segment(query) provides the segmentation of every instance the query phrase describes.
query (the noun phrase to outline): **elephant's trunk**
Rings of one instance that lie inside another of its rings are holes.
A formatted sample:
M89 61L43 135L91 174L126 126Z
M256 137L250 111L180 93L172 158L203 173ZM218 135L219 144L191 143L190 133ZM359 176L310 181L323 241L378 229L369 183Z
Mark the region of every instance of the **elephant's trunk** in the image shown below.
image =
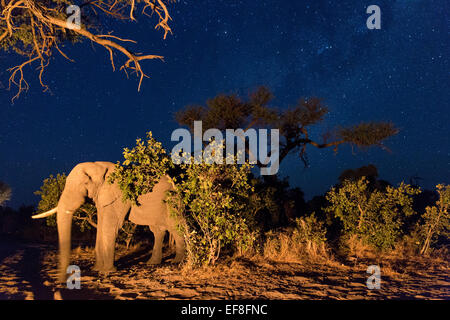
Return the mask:
M71 228L72 224L73 210L66 210L63 206L59 205L59 206L53 209L43 213L36 215L32 216L33 219L38 219L45 218L52 215L56 213L57 215L56 219L57 221L58 236L59 242L59 270L58 278L61 283L66 280L67 273L67 268L69 264L70 260L71 242Z
M72 173L68 176L64 190L58 202L56 216L59 244L59 263L58 268L59 274L58 278L61 283L65 282L67 277L67 268L70 262L72 218L74 213L81 207L85 201L86 191L82 189L80 190L72 185L74 184L70 182Z
M71 235L72 219L73 213L59 208L57 210L57 224L59 243L59 273L58 278L61 283L66 281L67 274L67 268L69 265L70 260L71 244Z

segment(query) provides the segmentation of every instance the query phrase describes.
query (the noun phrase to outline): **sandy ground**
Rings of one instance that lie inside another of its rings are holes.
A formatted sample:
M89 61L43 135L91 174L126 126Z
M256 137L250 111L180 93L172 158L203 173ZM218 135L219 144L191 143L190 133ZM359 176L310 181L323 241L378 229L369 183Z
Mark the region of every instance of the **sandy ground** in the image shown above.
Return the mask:
M212 268L194 271L186 271L178 266L167 263L157 266L150 266L145 263L150 254L148 247L130 253L119 253L116 263L118 271L107 276L91 271L94 255L92 249L77 248L73 252L72 259L81 269L82 281L80 290L65 290L61 291L63 299L276 299L280 300L289 299L450 299L450 290L449 266L447 262L405 261L400 268L385 267L381 266L381 288L370 290L366 287L367 273L367 263L360 262L349 265L333 262L326 263L284 262L269 261L262 259L239 259L221 264ZM1 243L0 248L0 299L54 299L52 285L55 279L56 247L48 245L38 245L11 243Z

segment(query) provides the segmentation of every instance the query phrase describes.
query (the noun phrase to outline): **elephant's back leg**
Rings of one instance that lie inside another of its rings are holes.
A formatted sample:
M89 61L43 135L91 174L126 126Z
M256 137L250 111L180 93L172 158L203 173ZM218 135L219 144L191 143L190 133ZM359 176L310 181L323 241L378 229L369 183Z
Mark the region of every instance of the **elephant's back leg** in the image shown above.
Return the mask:
M164 238L166 231L166 229L158 226L153 225L149 225L150 230L151 230L154 235L154 242L151 259L146 263L151 264L160 264L162 261L162 251Z
M182 262L185 256L185 243L184 238L182 235L181 236L177 230L173 230L171 233L175 241L176 250L176 254L174 259L171 261L174 263L178 263Z

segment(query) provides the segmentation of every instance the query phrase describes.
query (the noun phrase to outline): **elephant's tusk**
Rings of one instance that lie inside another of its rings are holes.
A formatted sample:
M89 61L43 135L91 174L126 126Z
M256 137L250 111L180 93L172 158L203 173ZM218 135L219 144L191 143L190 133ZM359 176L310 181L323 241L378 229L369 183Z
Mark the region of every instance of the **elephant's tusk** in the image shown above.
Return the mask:
M57 208L53 208L55 209L52 209L46 212L40 214L34 215L30 218L35 219L39 219L47 217L52 215L56 213L57 212Z

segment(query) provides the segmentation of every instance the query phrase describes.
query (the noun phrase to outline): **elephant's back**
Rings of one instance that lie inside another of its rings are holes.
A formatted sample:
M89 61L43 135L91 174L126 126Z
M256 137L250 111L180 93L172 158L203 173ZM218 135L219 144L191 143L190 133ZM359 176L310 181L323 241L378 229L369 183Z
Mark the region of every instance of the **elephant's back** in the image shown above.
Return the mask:
M167 198L167 192L170 190L174 190L174 185L172 179L168 176L162 176L158 182L153 188L152 192L142 195L138 198L139 206L133 206L131 210L129 219L134 223L141 225L167 225L167 206L164 200Z
M154 186L152 192L142 195L138 198L138 202L142 204L146 203L146 206L151 207L151 204L158 205L163 202L167 195L167 191L174 190L174 186L171 178L165 175L161 177L157 184Z
M112 173L115 169L115 164L111 162L103 161L96 161L95 164L102 167L106 169L108 173Z

